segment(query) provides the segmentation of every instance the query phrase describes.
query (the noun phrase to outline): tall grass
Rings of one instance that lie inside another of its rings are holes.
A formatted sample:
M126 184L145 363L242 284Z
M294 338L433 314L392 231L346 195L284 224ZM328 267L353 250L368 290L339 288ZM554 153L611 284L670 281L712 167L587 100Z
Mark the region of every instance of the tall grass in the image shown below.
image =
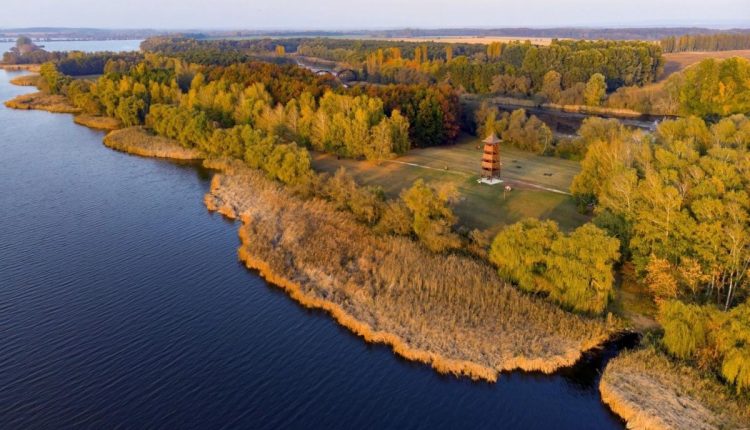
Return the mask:
M42 110L55 113L80 113L80 109L73 106L65 96L61 95L53 95L40 92L20 95L13 99L9 100L4 103L9 108L25 110Z
M255 171L233 164L229 174L216 175L205 201L208 208L242 219L240 257L250 268L257 269L272 282L285 289L303 305L328 311L342 324L369 340L391 345L397 353L407 358L428 363L441 372L467 375L475 378L495 380L499 371L515 369L552 371L575 362L583 351L599 344L615 330L614 325L568 313L551 304L530 297L503 283L492 266L469 257L458 255L435 255L407 238L375 235L370 229L355 221L351 214L337 211L331 203L318 199L303 201Z
M188 160L200 159L203 157L197 149L184 148L174 140L158 136L152 135L142 127L131 127L113 131L104 137L104 144L110 148L142 156Z

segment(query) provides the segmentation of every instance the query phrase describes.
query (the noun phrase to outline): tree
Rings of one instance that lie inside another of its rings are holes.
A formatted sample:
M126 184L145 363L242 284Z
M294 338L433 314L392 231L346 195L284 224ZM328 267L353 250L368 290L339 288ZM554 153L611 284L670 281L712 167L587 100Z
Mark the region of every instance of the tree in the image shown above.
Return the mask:
M142 124L146 109L146 104L143 99L135 96L129 96L120 99L115 112L116 118L120 120L124 126L128 127Z
M732 310L718 330L717 337L718 350L722 356L721 365L721 374L730 384L734 384L738 395L745 390L750 389L750 301L746 301Z
M600 106L606 95L606 84L605 77L599 73L594 73L587 83L584 93L584 100L586 105L591 106Z
M412 186L401 193L401 199L410 212L412 221L412 230L424 245L433 252L440 252L460 246L460 241L457 235L451 231L452 227L456 222L456 218L449 206L456 196L456 190L449 188L437 189L429 186L420 178L415 181Z
M65 85L70 82L70 78L60 73L54 63L48 62L41 65L39 73L42 79L43 89L47 91L51 94L59 94Z
M453 59L453 49L452 45L446 45L445 50L446 62L451 62Z
M647 271L646 282L649 289L654 296L657 302L667 299L674 299L677 295L677 282L673 274L673 270L671 264L665 259L659 258L652 254L649 260L646 270Z
M32 45L33 43L31 39L31 38L22 35L17 38L16 43L16 48L20 48L26 45Z
M696 305L689 305L677 300L661 302L657 319L664 329L663 344L669 352L679 358L686 359L694 357L700 349L706 345L707 339L707 321L706 310Z
M547 270L544 275L551 288L550 295L551 299L575 310L597 314L603 312L614 293L613 286L614 278L612 266L619 258L620 241L607 235L605 231L588 222L567 236L561 236L553 242L547 259Z
M529 218L505 228L494 238L490 250L490 261L498 267L499 272L502 277L517 284L521 289L534 292L547 290L547 286L540 281L539 276L547 271L547 257L552 246L560 234L557 224L552 221L543 221Z
M561 83L562 75L554 70L550 70L544 75L543 80L542 87L540 93L549 101L553 103L557 103L560 98L562 89L561 88Z
M500 275L526 291L547 293L550 299L577 311L593 313L602 313L613 293L613 280L612 266L619 257L619 241L607 235L605 231L591 224L586 224L569 235L562 234L554 221L542 221L534 219L528 219L505 228L493 240L490 251L489 258L498 268Z

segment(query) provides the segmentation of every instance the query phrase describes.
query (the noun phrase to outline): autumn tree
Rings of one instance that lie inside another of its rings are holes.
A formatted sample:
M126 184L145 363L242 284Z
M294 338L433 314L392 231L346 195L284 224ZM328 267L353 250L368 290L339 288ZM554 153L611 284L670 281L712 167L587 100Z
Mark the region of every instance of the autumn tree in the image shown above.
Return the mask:
M561 74L554 70L550 70L544 75L541 89L540 94L546 98L549 102L555 103L559 101L562 89L561 86Z
M606 83L605 78L601 73L596 73L587 81L584 96L585 105L592 106L600 106L606 95Z
M458 236L451 229L457 220L450 206L456 197L456 189L448 186L434 187L429 186L420 178L415 181L412 186L401 193L401 199L411 215L412 229L414 233L426 247L434 252L440 252L461 246Z

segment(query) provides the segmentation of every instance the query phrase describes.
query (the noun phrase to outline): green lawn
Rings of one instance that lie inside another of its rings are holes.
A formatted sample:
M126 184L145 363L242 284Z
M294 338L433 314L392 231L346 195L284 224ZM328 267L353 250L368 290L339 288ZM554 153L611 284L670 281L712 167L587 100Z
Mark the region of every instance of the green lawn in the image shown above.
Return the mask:
M451 182L457 185L461 198L454 209L462 224L472 228L487 229L494 233L502 227L528 217L556 220L566 231L587 222L588 218L578 212L574 201L567 193L572 179L579 170L578 162L549 157L543 157L500 144L503 167L503 179L514 189L504 195L504 185L491 186L477 183L482 150L478 138L466 137L456 145L413 150L399 158L379 164L352 160L338 160L335 156L313 153L313 164L316 170L332 172L342 165L362 184L381 185L389 196L397 196L402 189L411 185L415 179L422 178L428 183Z

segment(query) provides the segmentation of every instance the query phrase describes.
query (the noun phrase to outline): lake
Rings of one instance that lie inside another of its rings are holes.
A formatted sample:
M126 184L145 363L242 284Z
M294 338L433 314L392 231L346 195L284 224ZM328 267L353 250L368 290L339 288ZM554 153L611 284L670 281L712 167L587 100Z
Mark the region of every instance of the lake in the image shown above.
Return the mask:
M602 352L589 355L577 365L552 375L516 372L503 374L495 385L440 375L426 366L399 359L386 347L366 344L323 313L305 309L237 262L237 225L205 210L201 199L209 187L211 172L194 165L137 157L109 150L101 144L103 134L74 124L70 116L37 111L14 111L0 105L0 170L2 174L0 214L0 429L52 428L269 428L423 428L622 429L625 425L601 403L597 388L602 365L620 346L612 344ZM18 73L0 70L0 100L5 100L32 89L11 86L7 81ZM99 44L96 49L118 49L115 41Z

